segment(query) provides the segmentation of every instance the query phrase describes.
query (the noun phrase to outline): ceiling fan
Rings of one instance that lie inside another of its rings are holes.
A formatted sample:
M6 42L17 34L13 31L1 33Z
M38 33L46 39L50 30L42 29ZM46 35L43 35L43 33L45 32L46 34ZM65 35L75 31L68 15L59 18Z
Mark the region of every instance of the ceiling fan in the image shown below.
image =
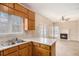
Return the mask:
M65 18L63 15L61 19L63 21L69 21L71 19L69 18Z

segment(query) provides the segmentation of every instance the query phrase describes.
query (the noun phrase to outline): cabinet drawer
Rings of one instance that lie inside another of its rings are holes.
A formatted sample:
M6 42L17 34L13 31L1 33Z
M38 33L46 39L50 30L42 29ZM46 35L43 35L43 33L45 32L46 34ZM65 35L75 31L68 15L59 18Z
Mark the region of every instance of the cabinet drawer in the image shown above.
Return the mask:
M18 50L18 47L11 47L13 48L9 48L5 50L4 51L4 55L6 55L14 52Z
M28 44L26 43L19 45L19 49L21 49L26 48Z
M48 50L50 49L50 46L44 45L45 44L40 44L40 47Z

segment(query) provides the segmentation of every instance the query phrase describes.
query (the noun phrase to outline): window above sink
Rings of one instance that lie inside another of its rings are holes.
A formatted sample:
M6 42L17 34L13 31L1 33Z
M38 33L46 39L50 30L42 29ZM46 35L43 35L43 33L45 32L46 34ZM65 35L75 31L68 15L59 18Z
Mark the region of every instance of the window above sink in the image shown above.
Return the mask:
M19 16L8 14L9 13L0 12L0 35L9 34L14 34L23 33L23 18Z

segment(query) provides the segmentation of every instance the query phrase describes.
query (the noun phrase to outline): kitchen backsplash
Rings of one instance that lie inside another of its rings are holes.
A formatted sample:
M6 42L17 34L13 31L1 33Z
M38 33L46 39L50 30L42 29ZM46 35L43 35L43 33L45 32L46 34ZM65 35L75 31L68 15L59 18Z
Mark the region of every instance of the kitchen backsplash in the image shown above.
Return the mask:
M39 37L35 31L27 31L21 34L13 34L1 35L0 37L0 41L10 40L11 39L17 37L19 39L32 38Z

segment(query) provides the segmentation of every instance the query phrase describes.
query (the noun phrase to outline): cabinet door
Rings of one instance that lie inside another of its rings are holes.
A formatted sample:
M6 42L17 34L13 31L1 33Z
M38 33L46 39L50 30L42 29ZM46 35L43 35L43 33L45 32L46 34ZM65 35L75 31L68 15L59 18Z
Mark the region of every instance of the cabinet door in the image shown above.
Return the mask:
M4 12L8 13L8 7L1 4L0 5L0 12Z
M14 8L14 3L0 3L8 7Z
M40 56L50 56L50 51L42 48L38 48L38 50L40 54Z
M28 29L31 30L35 30L35 20L30 20L29 18L28 23Z
M14 14L17 16L19 16L23 17L24 14L16 10L14 10Z
M28 10L29 19L34 20L35 18L35 13L30 10Z
M50 51L39 47L34 47L34 48L33 52L34 50L33 55L36 56L50 56Z
M28 29L31 30L35 30L35 13L29 10L28 14L29 18L28 23Z
M0 56L3 56L3 51L0 51Z
M14 14L14 10L4 5L0 4L0 12L9 13L10 14Z
M15 9L26 14L27 16L28 12L28 9L24 8L22 5L15 3Z
M19 51L19 55L22 56L28 56L28 48L24 48L20 50Z
M30 41L28 44L28 56L32 56L32 43Z
M5 52L3 53L4 55L5 56L14 52L18 51L18 46L14 47L13 47L6 49L2 52Z
M12 53L5 55L8 56L18 56L18 52L16 51L17 52L12 52Z
M36 46L36 48L34 45L33 50L33 56L40 56L39 49L40 48Z
M1 55L1 50L0 52L0 57Z

